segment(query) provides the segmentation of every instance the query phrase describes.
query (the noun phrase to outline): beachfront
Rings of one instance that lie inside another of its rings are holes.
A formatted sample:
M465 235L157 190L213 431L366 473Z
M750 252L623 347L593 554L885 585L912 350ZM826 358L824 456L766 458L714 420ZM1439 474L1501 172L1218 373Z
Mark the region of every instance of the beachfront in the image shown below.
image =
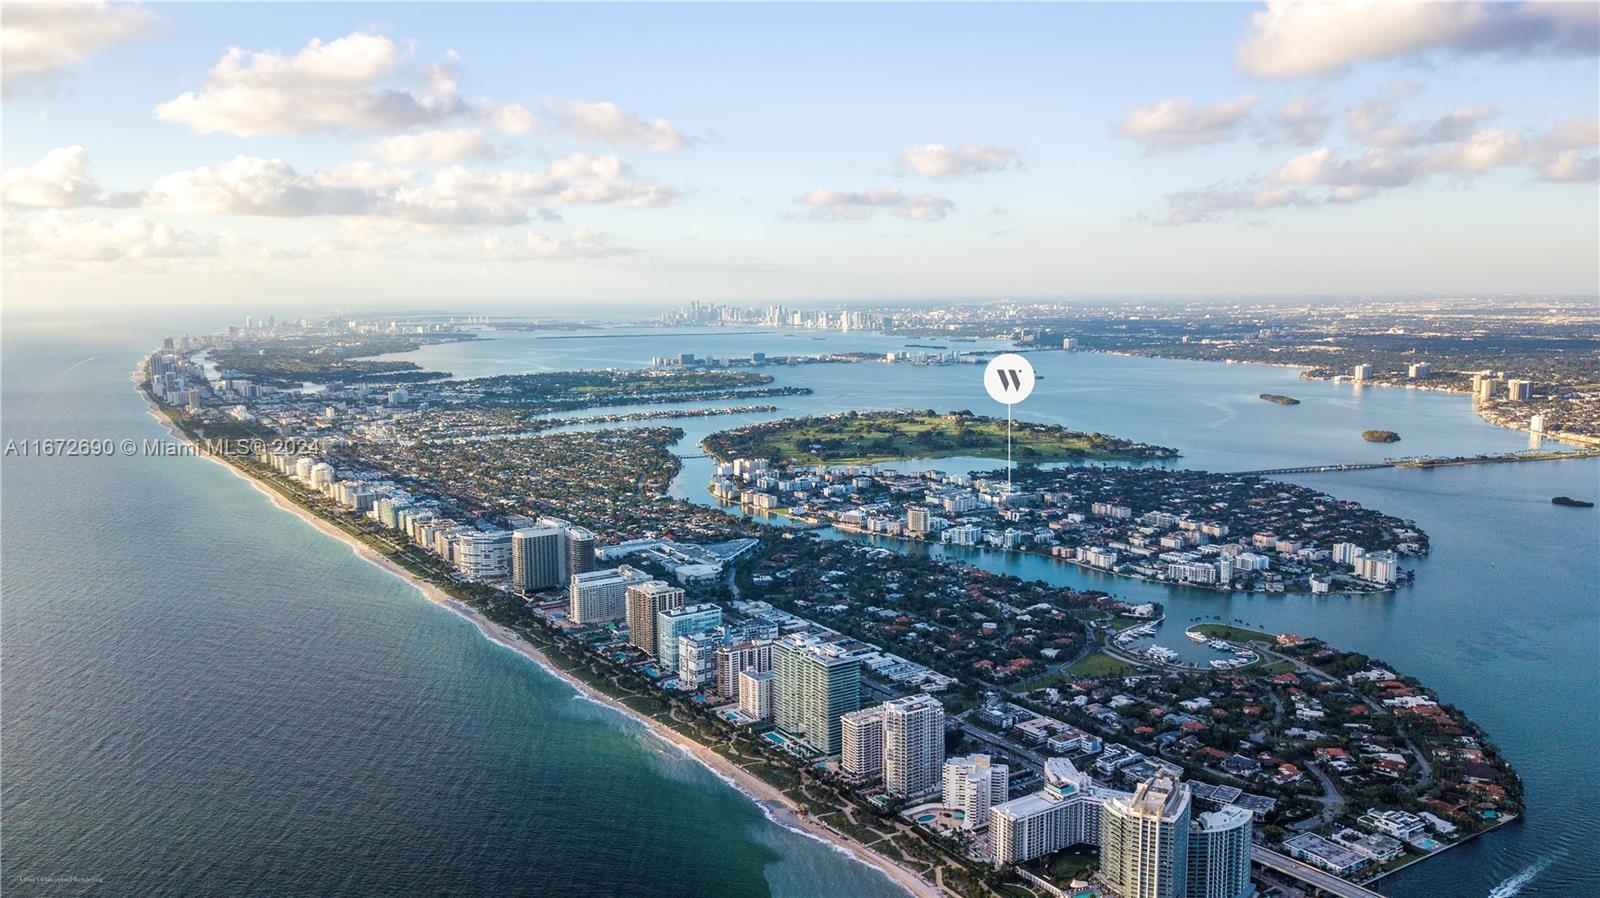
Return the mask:
M639 713L554 664L545 654L513 630L492 622L435 585L421 579L345 531L220 456L199 450L197 454L217 463L269 498L276 507L295 516L320 532L349 546L355 555L406 582L431 603L471 623L484 638L514 652L571 686L581 696L641 724L647 732L676 748L753 801L776 824L826 844L877 870L916 898L939 898L939 888L853 839L815 820L779 789L753 775L706 746ZM153 400L148 412L182 443L198 448L198 444L171 421Z

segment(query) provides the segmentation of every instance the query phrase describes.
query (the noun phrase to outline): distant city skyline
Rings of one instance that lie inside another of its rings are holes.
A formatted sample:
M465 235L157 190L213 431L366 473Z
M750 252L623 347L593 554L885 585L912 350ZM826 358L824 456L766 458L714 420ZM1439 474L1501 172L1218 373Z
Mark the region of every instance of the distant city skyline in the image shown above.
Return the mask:
M1593 295L1600 280L1600 14L1591 3L1270 4L999 6L183 6L6 4L4 24L4 254L8 306L17 308L215 305L265 312L291 307L460 309L572 315L704 300L751 304L1150 296Z

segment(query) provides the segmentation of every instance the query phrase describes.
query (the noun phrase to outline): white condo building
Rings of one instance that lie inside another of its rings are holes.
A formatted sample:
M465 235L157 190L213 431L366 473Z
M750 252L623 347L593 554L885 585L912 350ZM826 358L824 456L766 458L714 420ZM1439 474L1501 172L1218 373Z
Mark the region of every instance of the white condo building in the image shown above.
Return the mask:
M801 634L789 634L774 644L773 660L776 676L773 698L773 718L776 725L824 755L838 754L841 744L840 717L858 709L860 700L860 659L851 651L836 643Z
M739 676L739 702L740 712L755 721L763 721L772 718L773 686L776 675L772 670L765 671L744 671Z
M943 787L942 805L963 813L963 828L973 828L987 825L990 817L989 811L992 806L1005 803L1009 797L1009 766L1002 764L993 764L988 754L974 754L947 760L942 771Z
M457 569L467 580L474 582L506 578L511 572L512 536L510 531L468 531L457 538L454 548L454 562Z
M310 468L309 482L312 487L324 491L333 483L334 475L334 469L332 465L321 461Z
M883 706L879 705L852 712L841 717L841 767L846 774L857 777L878 777L883 772L884 723Z
M1046 787L1039 792L994 805L989 814L991 861L996 866L1020 863L1081 843L1100 846L1100 873L1107 894L1125 898L1249 898L1255 893L1249 881L1253 816L1249 810L1230 805L1192 818L1190 789L1170 772L1158 773L1131 794L1101 788L1064 758L1047 758L1045 765Z
M891 795L902 798L926 795L938 791L945 757L944 748L945 713L943 705L926 693L886 701L883 706L883 765L885 789Z
M558 528L546 526L515 529L512 535L512 577L514 586L526 592L557 588L564 582L561 575L562 561L562 533Z
M715 673L715 653L719 643L716 637L706 631L683 634L678 640L678 689L695 690L713 681Z
M746 671L766 672L772 669L772 642L767 639L755 639L717 647L715 659L715 685L717 694L727 698L736 698L739 693L739 676Z
M1221 809L1198 814L1190 821L1186 898L1249 898L1255 891L1250 881L1253 814L1248 810L1232 804Z
M709 602L672 608L656 613L656 656L665 672L676 673L679 669L679 658L680 638L686 635L710 631L722 623L722 608Z
M596 539L593 532L585 528L577 526L570 526L565 529L565 538L568 555L567 560L567 570L570 576L590 572L596 570Z
M1088 775L1081 772L1066 758L1048 758L1045 763L1045 787L1041 790L991 807L989 818L991 859L995 866L1021 863L1076 844L1100 845L1102 806L1107 798L1122 795L1096 786Z
M1397 579L1399 570L1397 554L1390 551L1378 551L1365 554L1354 560L1353 567L1356 575L1370 581L1382 583L1394 583Z
M684 603L685 591L662 580L651 580L630 586L625 593L626 605L626 622L628 627L630 644L653 656L658 654L657 625L657 616L660 612L681 607Z
M569 581L569 616L574 623L586 625L625 618L627 588L653 579L648 574L625 565L617 568L573 574Z
M1100 874L1114 893L1125 898L1188 898L1187 874L1189 865L1190 812L1190 793L1187 785L1169 772L1163 771L1139 785L1131 796L1111 798L1104 803L1102 811Z

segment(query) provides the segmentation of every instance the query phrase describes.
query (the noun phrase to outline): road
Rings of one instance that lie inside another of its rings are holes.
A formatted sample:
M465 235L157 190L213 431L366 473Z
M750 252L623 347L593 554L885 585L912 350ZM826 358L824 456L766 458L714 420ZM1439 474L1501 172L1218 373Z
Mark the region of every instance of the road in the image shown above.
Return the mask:
M1044 756L1013 741L997 735L961 719L959 722L962 729L970 737L999 749L1024 761L1037 773L1042 774L1045 760Z
M1384 898L1380 893L1348 881L1322 870L1261 846L1252 845L1252 862L1312 886L1338 898Z
M1241 475L1266 476L1299 473L1313 473L1368 470L1391 467L1410 468L1423 468L1511 462L1520 462L1585 458L1600 454L1593 450L1570 450L1535 452L1522 451L1493 455L1450 457L1429 457L1390 459L1380 463L1335 463L1241 472L1233 472Z

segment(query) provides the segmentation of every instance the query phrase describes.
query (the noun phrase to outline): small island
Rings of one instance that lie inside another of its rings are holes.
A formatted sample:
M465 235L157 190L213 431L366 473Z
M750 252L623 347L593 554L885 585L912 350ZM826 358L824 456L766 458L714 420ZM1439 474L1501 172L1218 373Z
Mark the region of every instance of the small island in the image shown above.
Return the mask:
M929 409L874 412L846 412L828 416L785 419L712 434L703 443L708 452L721 461L737 458L765 458L780 464L855 464L899 459L962 456L1005 459L1007 451L1007 423L1004 419L975 415L969 411L942 413ZM1058 426L1015 421L1011 436L1012 456L1017 462L1029 463L1086 460L1146 460L1178 457L1175 449L1135 442L1102 434L1073 431Z
M1300 400L1285 395L1268 393L1262 393L1258 398L1278 404L1288 406L1296 405L1300 404Z
M1594 502L1590 501L1582 500L1566 496L1557 496L1552 498L1551 503L1557 505L1566 507L1583 508L1594 508Z
M1365 430L1362 435L1363 439L1369 442L1380 443L1392 443L1400 441L1400 437L1397 433L1387 430Z

